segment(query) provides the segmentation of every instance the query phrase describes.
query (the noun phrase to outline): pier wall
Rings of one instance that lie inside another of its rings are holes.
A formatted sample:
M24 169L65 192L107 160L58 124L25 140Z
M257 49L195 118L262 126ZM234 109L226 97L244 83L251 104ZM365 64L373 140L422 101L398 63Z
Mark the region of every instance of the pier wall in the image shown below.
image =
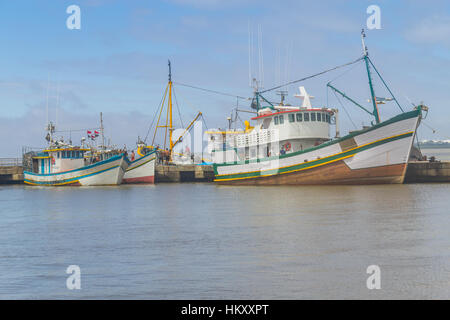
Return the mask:
M0 166L0 184L18 184L23 183L23 170L21 166Z
M166 182L209 182L214 180L214 174L212 166L206 165L162 165L158 164L155 168L155 183Z
M155 183L168 182L211 182L214 178L214 174L212 166L206 165L201 166L197 165L156 165L155 172ZM405 183L420 183L443 182L450 182L450 161L440 162L417 161L409 163L405 178ZM23 168L20 164L4 163L0 163L0 184L19 184L23 183Z
M419 161L409 162L405 178L405 183L418 183L441 182L450 182L450 161L437 162Z

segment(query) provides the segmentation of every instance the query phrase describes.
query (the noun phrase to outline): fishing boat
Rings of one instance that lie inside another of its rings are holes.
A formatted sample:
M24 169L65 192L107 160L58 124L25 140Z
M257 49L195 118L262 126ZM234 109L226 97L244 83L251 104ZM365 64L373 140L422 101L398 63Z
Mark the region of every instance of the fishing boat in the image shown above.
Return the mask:
M28 171L24 171L24 182L29 185L46 186L86 186L117 185L121 184L125 171L128 166L128 162L124 154L116 150L105 150L105 148L96 149L83 146L74 146L70 143L66 143L63 139L57 140L52 139L55 131L55 126L50 122L47 127L48 133L46 137L48 144L47 148L36 154L31 157L31 167Z
M257 122L252 128L247 122L245 131L228 133L221 131L209 131L209 142L212 152L215 181L220 184L247 185L307 185L330 184L384 184L403 183L414 138L423 112L429 109L423 105L415 106L413 110L404 112L392 93L370 59L364 41L364 30L362 33L363 57L346 65L361 61L365 63L369 81L373 110L371 111L328 83L328 87L374 117L375 123L340 137L338 121L339 110L322 106L313 107L311 103L312 96L307 93L305 87L300 87L300 94L295 96L304 100L300 106L289 106L282 103L275 105L262 96L263 91L255 90L255 96L252 103L256 110L256 116L250 119ZM403 112L387 120L381 122L378 105L391 100L395 101ZM370 66L375 70L392 97L388 99L376 97L373 88ZM330 126L336 124L336 133L334 139L330 135Z
M172 69L170 59L168 62L168 82L164 91L160 104L155 112L154 119L157 118L152 139L151 144L147 145L148 134L142 142L138 136L138 147L137 152L140 157L135 160L132 160L125 176L124 183L143 182L153 181L151 172L154 171L155 164L172 166L190 164L194 164L194 155L189 148L190 144L190 137L189 132L193 129L196 122L200 117L204 121L202 112L199 111L192 121L184 128L181 118L180 109L178 112L182 128L179 128L180 133L176 131L173 121L173 96L175 96L172 78ZM158 133L161 144L157 144ZM153 120L148 132L149 134L153 125ZM179 107L177 101L177 109ZM164 114L166 115L164 120Z
M155 167L157 155L157 150L153 148L147 148L143 142L138 144L137 154L138 152L138 158L134 159L134 153L132 153L129 165L125 172L122 183L125 184L129 184L142 183L153 184L155 180L154 178L155 174Z

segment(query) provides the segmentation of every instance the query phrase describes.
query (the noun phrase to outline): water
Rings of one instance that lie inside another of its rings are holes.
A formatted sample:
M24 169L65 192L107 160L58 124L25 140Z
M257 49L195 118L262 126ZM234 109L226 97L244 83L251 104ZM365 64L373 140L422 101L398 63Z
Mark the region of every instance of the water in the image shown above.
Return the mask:
M449 184L316 187L232 187L209 184L161 184L152 186L40 188L21 186L0 186L0 298L51 299L127 299L132 298L155 299L339 299L450 298L450 253ZM74 264L81 268L81 290L67 290L66 285L66 267ZM367 266L376 264L381 268L381 290L367 290Z

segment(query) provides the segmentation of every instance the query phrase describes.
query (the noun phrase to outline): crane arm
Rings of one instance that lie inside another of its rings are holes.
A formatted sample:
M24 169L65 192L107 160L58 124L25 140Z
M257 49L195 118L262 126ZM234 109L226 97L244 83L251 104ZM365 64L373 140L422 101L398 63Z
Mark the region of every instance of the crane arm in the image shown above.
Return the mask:
M191 122L185 130L174 143L172 146L172 148L179 143L184 135L188 132L195 122L201 115L202 117L202 112L199 112L197 115Z

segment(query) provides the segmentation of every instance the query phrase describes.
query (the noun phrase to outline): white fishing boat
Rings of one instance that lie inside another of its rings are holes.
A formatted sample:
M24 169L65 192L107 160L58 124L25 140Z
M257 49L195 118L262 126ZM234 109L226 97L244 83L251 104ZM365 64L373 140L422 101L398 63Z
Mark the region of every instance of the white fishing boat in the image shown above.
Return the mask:
M103 148L99 150L82 146L74 146L61 140L53 140L53 134L55 131L55 126L50 122L47 128L48 133L46 138L49 144L47 148L32 156L31 167L28 171L24 171L24 182L29 185L48 186L81 186L117 185L121 184L125 171L128 166L128 162L124 154L117 151L107 151Z
M413 142L423 111L429 110L421 104L408 112L404 112L369 58L363 39L364 56L353 63L364 60L368 75L373 111L370 111L328 83L328 87L370 114L376 120L372 125L350 133L340 138L338 122L338 110L321 106L313 107L311 103L312 96L307 93L304 87L300 87L300 94L296 96L304 100L300 106L275 105L263 97L261 91L255 90L254 104L257 115L251 119L257 123L251 128L248 122L244 132L209 131L209 143L214 164L215 181L222 184L259 185L296 184L360 184L403 183ZM389 120L381 121L377 105L393 99L403 112ZM373 88L369 65L373 67L393 97L384 99L376 97ZM337 126L335 138L330 135L330 127L333 123ZM261 107L261 101L267 105Z
M122 183L125 184L130 184L141 183L152 184L154 183L156 158L157 156L156 149L149 149L142 145L137 148L138 158L134 159L134 152L132 155L130 160L129 165L125 172Z

